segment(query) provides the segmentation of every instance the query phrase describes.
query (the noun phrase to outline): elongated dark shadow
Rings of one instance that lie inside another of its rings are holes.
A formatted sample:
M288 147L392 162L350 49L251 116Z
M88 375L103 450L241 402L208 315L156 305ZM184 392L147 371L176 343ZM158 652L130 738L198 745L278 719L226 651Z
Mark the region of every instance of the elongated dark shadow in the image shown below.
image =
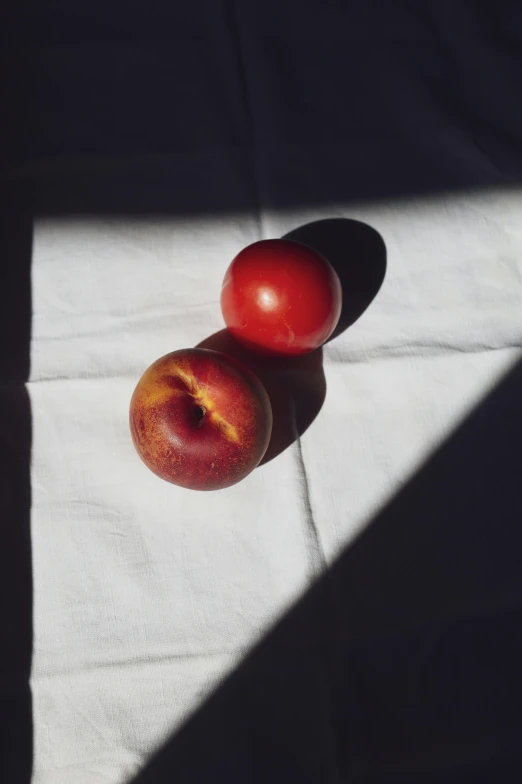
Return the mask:
M2 508L0 518L1 543L0 552L0 615L2 622L0 653L0 781L12 784L29 784L31 780L33 755L32 704L29 682L32 657L32 570L30 524L31 493L30 467L32 431L30 401L25 385L29 372L31 321L31 286L32 220L30 215L10 211L1 215L0 222L0 290L2 294L0 318L0 495Z

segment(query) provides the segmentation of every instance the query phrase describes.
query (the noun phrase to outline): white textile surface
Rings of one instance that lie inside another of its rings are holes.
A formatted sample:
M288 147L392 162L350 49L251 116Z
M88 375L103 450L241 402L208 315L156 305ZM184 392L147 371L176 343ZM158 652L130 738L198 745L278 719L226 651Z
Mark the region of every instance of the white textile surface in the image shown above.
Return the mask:
M522 196L517 191L483 191L362 204L345 204L203 217L103 217L38 219L35 228L32 276L34 317L29 388L33 415L32 520L34 587L34 650L32 679L35 737L34 784L121 784L132 776L317 576L318 564L328 565L520 356L522 337ZM218 293L227 264L243 246L261 237L278 237L307 222L327 217L354 218L372 225L382 236L387 246L387 274L378 296L359 320L323 349L327 397L316 419L298 442L234 487L214 493L192 492L164 483L146 469L133 450L128 428L128 402L139 375L154 359L174 349L193 346L222 327ZM321 559L312 546L307 518L309 506L317 530Z

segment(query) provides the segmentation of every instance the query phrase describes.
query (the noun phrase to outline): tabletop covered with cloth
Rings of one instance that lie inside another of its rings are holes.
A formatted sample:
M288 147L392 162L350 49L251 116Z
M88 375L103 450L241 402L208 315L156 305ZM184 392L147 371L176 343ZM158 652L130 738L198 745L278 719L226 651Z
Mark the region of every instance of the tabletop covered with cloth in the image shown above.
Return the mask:
M515 3L385 3L253 2L212 2L190 11L155 2L115 14L91 4L72 18L64 3L10 19L11 38L2 45L9 68L13 154L3 180L10 192L2 241L10 262L2 272L6 306L2 418L4 491L9 509L2 558L7 646L2 660L6 784L322 783L421 784L506 780L522 768L519 721L521 632L522 243L522 110L522 17ZM193 492L163 481L146 469L134 450L127 421L131 394L144 369L164 353L201 344L228 350L218 296L227 265L243 247L261 238L293 238L322 252L339 272L344 306L334 336L310 356L264 371L274 410L274 433L266 460L239 484L215 492Z

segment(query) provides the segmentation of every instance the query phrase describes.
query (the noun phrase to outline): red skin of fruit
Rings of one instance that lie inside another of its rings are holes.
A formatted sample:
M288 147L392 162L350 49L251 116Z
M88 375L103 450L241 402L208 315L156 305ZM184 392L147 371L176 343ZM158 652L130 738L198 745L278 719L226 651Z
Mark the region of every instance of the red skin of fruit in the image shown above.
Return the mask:
M322 345L332 333L340 317L342 302L341 284L336 272L327 260L311 248L291 240L274 239L259 241L248 246L235 257L225 275L221 295L221 308L226 325L234 336L248 348L259 353L278 355L301 355L312 351Z
M141 458L152 471L165 480L189 489L210 490L225 488L241 480L259 464L268 446L272 424L272 413L267 393L258 378L245 366L233 359L213 350L195 348L176 351L161 357L148 368L139 381L131 399L130 410L130 428L134 444Z

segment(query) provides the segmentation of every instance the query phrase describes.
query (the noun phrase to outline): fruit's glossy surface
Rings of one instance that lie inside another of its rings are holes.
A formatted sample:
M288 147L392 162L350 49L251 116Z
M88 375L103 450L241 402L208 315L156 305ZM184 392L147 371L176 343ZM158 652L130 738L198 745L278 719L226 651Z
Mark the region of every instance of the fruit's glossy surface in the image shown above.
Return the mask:
M130 428L135 447L146 465L161 478L187 488L203 490L220 489L234 484L242 479L256 467L263 457L270 439L272 416L269 399L262 384L252 372L235 360L212 350L194 348L172 352L154 362L143 374L133 394L130 407Z
M335 329L341 312L342 298L341 284L336 272L326 259L306 245L288 240L262 240L243 249L231 263L224 278L221 296L221 308L226 325L234 336L250 349L262 353L285 355L298 355L310 352L322 345Z

